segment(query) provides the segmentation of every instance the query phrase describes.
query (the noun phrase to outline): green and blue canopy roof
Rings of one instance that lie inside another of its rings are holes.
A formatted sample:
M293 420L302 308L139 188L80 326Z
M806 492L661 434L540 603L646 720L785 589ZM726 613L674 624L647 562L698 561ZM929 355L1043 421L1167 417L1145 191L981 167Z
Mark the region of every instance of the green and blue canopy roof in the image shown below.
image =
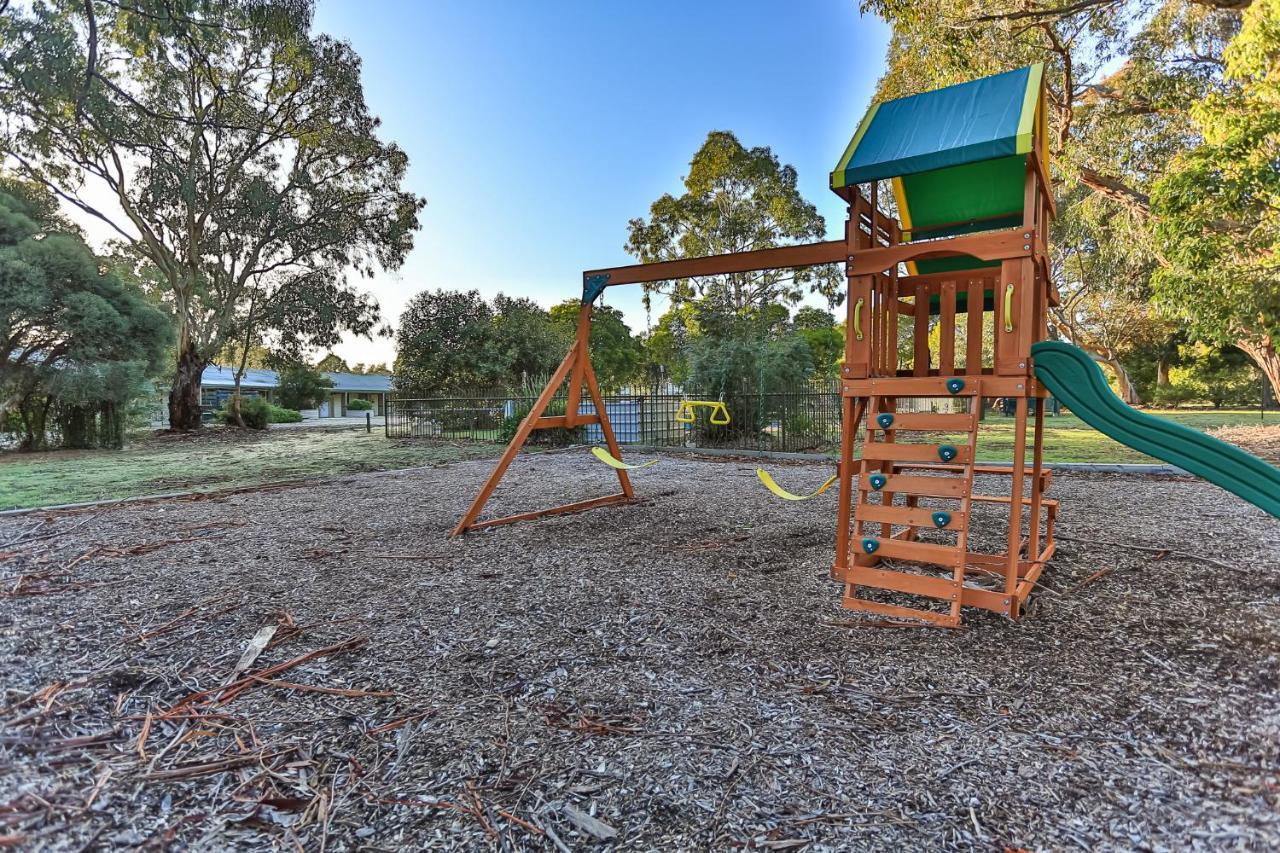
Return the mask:
M1037 137L1046 135L1045 112L1041 102L1043 66L1038 64L932 91L874 104L865 115L830 178L833 191L891 177L905 240L940 237L1022 224L1025 174ZM968 257L923 259L908 266L912 273L943 272L991 265Z

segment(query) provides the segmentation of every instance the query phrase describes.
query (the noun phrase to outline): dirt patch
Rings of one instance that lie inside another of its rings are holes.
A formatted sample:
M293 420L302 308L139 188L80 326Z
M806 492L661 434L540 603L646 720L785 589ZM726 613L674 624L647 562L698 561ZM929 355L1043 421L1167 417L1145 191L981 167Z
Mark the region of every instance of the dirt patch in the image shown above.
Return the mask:
M1209 435L1237 446L1273 464L1280 465L1280 425L1220 427L1209 431Z
M642 500L631 505L446 539L493 462L353 476L289 491L263 491L0 521L3 592L0 829L41 850L150 843L191 848L532 849L853 849L1273 848L1280 841L1280 522L1199 480L1058 475L1063 540L1032 618L1016 624L972 610L962 631L878 628L841 610L829 577L836 495L798 504L776 501L756 483L752 464L667 456L634 478ZM607 493L614 475L582 452L519 459L494 500L493 515ZM784 487L803 490L823 482L830 466L786 466ZM994 550L998 536L978 531L975 545Z

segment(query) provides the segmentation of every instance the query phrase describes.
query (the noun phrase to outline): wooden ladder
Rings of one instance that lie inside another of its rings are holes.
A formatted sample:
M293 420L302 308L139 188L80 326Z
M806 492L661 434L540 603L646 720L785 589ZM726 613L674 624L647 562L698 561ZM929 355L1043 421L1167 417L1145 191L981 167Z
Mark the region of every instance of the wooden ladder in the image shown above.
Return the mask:
M968 377L962 389L950 396L969 398L968 413L897 413L895 397L874 396L869 399L862 457L854 462L858 474L852 533L844 567L837 567L836 579L846 583L844 607L890 616L919 619L942 625L958 626L963 602L976 447L981 405L981 379ZM946 611L901 606L872 601L858 596L858 587L878 588L940 600L949 605ZM897 441L899 433L965 433L967 443L906 443ZM936 566L950 571L950 576L885 568L885 560ZM949 543L917 541L921 529L948 531ZM917 470L936 462L943 470L939 473L906 474L902 469Z

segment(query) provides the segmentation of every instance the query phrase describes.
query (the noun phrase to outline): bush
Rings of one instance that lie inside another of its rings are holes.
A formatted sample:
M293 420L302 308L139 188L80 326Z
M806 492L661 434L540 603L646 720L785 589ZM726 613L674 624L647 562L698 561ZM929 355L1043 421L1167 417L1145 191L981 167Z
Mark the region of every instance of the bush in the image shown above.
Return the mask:
M325 398L333 383L329 378L303 364L297 364L287 367L281 371L277 390L278 398L282 405L290 409L312 408Z
M303 420L301 413L296 410L273 405L269 405L269 423L297 423Z
M583 438L583 427L578 427L571 429L560 428L536 430L532 432L528 440L528 444L542 444L556 446L565 446L581 442ZM511 442L520 424L529 413L532 407L528 402L515 407L512 414L503 420L499 434L502 442ZM566 402L562 400L553 400L542 414L546 417L561 416L566 413Z
M270 414L273 407L263 398L256 396L243 396L240 402L240 412L241 418L246 428L265 430L271 421ZM223 409L216 413L215 418L219 423L234 425L235 421L231 414L231 407L234 397L227 399Z
M349 411L368 411L374 408L373 404L371 401L364 399L354 399L349 402L347 406Z

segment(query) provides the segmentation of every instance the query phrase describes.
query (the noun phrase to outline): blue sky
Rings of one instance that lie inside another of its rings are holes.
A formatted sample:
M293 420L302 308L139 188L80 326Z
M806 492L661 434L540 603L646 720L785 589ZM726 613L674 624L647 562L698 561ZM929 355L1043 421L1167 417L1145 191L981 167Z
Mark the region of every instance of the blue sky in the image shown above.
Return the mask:
M628 219L647 215L649 204L664 192L677 192L691 157L711 129L731 129L747 146L766 145L798 170L802 194L820 207L831 237L840 235L844 206L827 188L827 177L867 106L884 63L888 29L878 18L859 16L856 0L803 0L799 2L570 2L355 2L351 0L320 0L316 22L319 30L350 41L364 60L363 80L370 109L383 120L382 137L398 142L410 155L409 187L428 199L416 248L402 270L369 282L388 319L396 320L409 297L427 288L478 289L488 298L500 291L532 298L545 306L579 294L581 269L633 262L623 250ZM337 351L350 361L392 361L392 342L349 339ZM623 310L634 330L644 330L645 318L638 286L609 290L605 301Z

